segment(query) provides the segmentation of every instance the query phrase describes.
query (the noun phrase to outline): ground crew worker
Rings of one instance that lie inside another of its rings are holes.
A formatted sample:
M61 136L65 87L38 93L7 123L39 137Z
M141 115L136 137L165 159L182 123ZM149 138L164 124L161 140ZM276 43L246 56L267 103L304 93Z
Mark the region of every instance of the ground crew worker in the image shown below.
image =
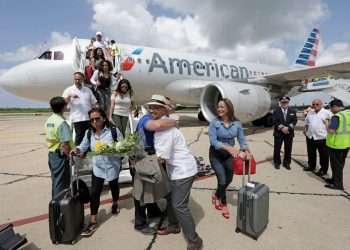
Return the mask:
M330 102L331 110L334 115L331 120L330 124L328 128L328 134L326 140L326 144L329 148L329 152L331 168L333 173L332 179L327 182L330 182L324 186L331 189L344 190L343 181L343 170L345 163L346 158L350 147L350 111L346 110L340 111L343 106L342 101L338 100L334 100Z
M52 185L52 199L60 192L65 189L69 187L70 179L69 158L69 154L71 149L72 141L72 132L68 124L63 116L64 108L65 110L66 104L64 97L54 97L50 100L50 104L53 114L49 117L45 123L46 141L47 141L49 153L48 154L48 160L49 168L51 173Z

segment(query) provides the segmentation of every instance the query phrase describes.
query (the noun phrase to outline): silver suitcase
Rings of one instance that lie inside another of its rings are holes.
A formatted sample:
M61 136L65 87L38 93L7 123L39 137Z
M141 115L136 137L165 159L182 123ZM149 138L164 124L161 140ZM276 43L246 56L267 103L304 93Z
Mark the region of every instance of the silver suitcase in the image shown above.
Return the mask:
M243 172L242 179L242 186L238 192L237 213L237 222L236 231L237 233L241 232L257 240L267 226L268 222L269 212L269 188L267 185L256 182L250 182L250 162L249 160L248 181L245 185L245 173ZM245 171L245 167L244 166L242 171Z

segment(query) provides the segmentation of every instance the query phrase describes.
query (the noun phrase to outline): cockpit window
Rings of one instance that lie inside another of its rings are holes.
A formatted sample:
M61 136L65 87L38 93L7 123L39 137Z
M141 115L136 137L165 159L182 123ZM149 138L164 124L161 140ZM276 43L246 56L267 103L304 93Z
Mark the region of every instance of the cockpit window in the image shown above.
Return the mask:
M40 57L39 55L39 59L47 60L51 60L52 54L52 52L50 51L45 51Z
M64 53L60 51L54 51L54 60L63 60L64 58Z

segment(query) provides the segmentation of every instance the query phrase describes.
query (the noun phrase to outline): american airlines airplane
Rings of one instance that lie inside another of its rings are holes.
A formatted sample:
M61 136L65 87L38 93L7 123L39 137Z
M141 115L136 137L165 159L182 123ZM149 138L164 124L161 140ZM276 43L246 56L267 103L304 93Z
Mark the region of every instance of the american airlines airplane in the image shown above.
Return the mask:
M243 122L258 121L263 122L267 118L272 106L276 105L276 98L287 93L295 86L303 86L302 82L306 79L332 75L334 79L350 77L350 62L343 62L315 67L315 59L317 55L317 47L319 43L319 29L313 29L304 46L295 64L305 66L303 67L287 69L260 64L248 63L193 54L173 52L169 50L124 44L120 44L123 55L120 66L123 77L129 79L135 91L135 101L141 104L146 102L153 93L161 94L171 97L176 103L186 106L200 106L199 118L210 120L215 116L217 102L222 97L229 98L234 104L236 116ZM16 95L36 100L47 101L53 96L61 95L63 90L73 82L72 74L76 71L83 71L85 64L85 49L90 41L85 39L78 39L74 38L73 43L55 47L48 50L37 58L9 69L0 78L0 86L6 90ZM308 84L302 89L309 91L326 89L330 90L335 89L335 85L330 83L325 86L315 86ZM340 99L350 99L346 92Z

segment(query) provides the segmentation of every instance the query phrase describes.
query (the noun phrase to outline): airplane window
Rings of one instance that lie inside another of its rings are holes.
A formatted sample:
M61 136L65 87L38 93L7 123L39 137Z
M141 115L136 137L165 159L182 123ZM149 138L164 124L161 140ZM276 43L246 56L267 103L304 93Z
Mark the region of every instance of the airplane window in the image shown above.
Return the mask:
M142 61L141 58L138 58L137 61L140 65Z
M146 59L146 63L149 64L150 62L150 60L148 59Z
M199 69L199 65L197 63L196 68Z
M252 71L249 71L249 75L252 75Z
M64 53L60 51L55 51L54 54L54 60L63 60L64 58Z
M185 69L187 66L185 63L184 65Z
M214 66L211 66L211 69L214 70Z
M39 59L47 60L51 60L52 54L52 52L50 51L45 51L40 57L39 55Z

